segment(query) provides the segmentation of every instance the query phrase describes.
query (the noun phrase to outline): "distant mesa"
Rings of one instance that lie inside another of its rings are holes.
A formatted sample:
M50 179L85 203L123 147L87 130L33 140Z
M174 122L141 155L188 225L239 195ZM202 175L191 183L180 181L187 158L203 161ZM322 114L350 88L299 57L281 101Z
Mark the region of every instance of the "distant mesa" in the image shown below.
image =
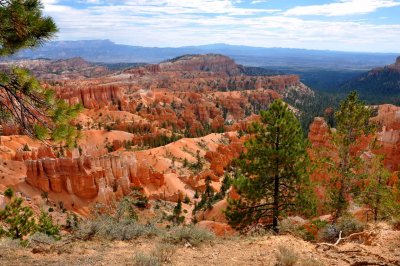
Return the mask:
M205 55L185 55L169 60L165 61L160 64L160 68L164 71L207 71L211 72L224 73L230 76L234 76L242 74L244 72L242 66L236 64L234 60L226 56L217 54L207 54Z

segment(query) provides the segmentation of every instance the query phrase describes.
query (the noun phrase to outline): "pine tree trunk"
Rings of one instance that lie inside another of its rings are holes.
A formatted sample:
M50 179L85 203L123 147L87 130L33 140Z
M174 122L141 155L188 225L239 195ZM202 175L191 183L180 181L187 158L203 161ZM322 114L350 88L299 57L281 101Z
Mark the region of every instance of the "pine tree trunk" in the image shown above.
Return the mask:
M381 177L379 174L378 181L377 195L374 211L374 221L377 222L378 220L378 216L380 201L380 193L381 181Z
M349 165L348 161L349 151L349 147L345 147L344 150L341 169L340 185L339 196L336 208L336 212L333 218L333 221L337 221L341 216L346 206L346 186L348 186L349 178L348 180L349 169L348 165Z
M274 180L274 194L273 213L273 228L274 232L278 233L279 231L278 225L279 209L279 176L277 175L275 175Z
M276 166L274 180L274 190L273 211L273 228L274 232L279 233L278 223L279 211L279 164L279 160L277 157L275 162ZM276 152L278 152L280 148L280 129L278 126L277 131L275 143L275 148Z

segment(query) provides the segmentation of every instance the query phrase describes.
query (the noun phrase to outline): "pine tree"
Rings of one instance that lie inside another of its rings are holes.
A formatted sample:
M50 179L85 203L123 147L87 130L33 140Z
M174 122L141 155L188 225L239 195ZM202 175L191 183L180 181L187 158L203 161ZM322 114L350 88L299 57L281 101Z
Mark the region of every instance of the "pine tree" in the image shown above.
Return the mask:
M190 202L191 202L189 197L186 195L185 194L184 203L186 204L190 204Z
M13 189L9 188L7 188L4 193L5 196L9 199L10 199L14 196L14 192Z
M52 236L56 239L60 239L61 238L60 234L60 230L59 226L55 225L54 225L52 217L46 212L43 210L41 210L41 212L38 223L37 227L37 231L43 233L47 235Z
M31 208L27 206L22 206L24 199L17 197L12 198L10 203L5 206L4 210L0 210L0 222L1 226L0 231L0 236L10 237L14 239L22 239L26 236L31 234L35 232L37 228L35 221L33 212ZM7 195L13 195L13 193L7 193Z
M193 214L200 210L208 210L212 209L215 198L215 195L214 190L211 185L211 177L209 176L207 176L205 180L205 187L204 191L201 195L201 199L195 206L193 210Z
M225 197L226 192L227 192L231 185L231 181L232 182L230 175L229 177L229 174L225 174L224 177L224 178L221 185L220 192L218 193L220 193L222 198Z
M366 166L367 171L366 176L363 180L364 185L359 196L357 197L357 201L362 204L368 206L371 210L373 216L373 220L376 222L382 219L394 217L400 213L400 205L397 201L394 189L389 183L391 174L385 167L383 162L385 158L382 156L375 156Z
M261 111L261 124L255 123L250 130L254 134L253 138L246 142L247 151L237 162L241 175L233 181L233 185L241 198L237 200L230 199L226 214L229 223L236 228L245 229L261 223L267 226L271 225L275 232L279 232L278 219L284 215L286 211L293 210L301 196L303 187L308 177L306 170L308 159L306 151L306 145L300 123L293 113L283 101L277 100L269 106L269 111Z
M180 215L182 214L182 203L180 198L179 198L176 206L174 207L173 214L169 216L169 220L175 225L179 225L184 222L184 216Z
M331 175L329 191L330 201L331 206L335 214L333 220L337 220L343 213L347 209L348 203L347 197L355 190L357 181L362 177L357 169L361 169L364 167L360 157L360 153L353 153L362 137L374 132L374 125L370 124L370 119L372 116L372 112L371 108L366 107L365 103L359 100L357 92L351 92L340 104L339 110L335 114L336 126L336 132L333 137L334 143L338 151L339 159L338 163L332 163L330 171Z
M0 120L17 124L24 134L43 140L52 139L57 142L62 142L71 147L75 144L76 137L79 137L77 130L69 123L77 114L81 109L81 105L70 106L64 101L56 98L53 90L45 88L26 70L18 68L12 68L4 71L0 71L0 94L4 96L0 98L0 114L5 114L0 117ZM22 49L36 47L53 37L57 30L56 26L51 18L42 15L43 6L39 0L0 0L0 56L9 56Z
M214 195L214 190L211 186L211 177L209 176L207 176L205 180L205 186L204 197L207 199L212 199L212 198Z
M138 202L134 199L130 197L124 197L118 204L117 209L116 207L115 219L119 222L123 220L132 222L138 220L138 216L134 208L134 207L137 203Z
M50 203L49 202L49 195L47 191L42 191L41 196L42 198L46 200L46 204Z

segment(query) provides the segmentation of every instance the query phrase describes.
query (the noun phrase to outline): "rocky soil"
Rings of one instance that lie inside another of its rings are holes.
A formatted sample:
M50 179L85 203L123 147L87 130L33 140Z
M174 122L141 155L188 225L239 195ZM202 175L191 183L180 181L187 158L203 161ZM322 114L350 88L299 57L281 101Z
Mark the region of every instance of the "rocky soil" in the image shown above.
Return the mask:
M179 244L174 247L175 251L167 264L175 265L282 265L276 263L286 261L296 261L294 265L312 266L317 265L336 266L354 265L400 265L400 231L393 231L384 225L379 229L375 229L376 235L371 243L365 244L347 241L334 247L323 246L306 242L289 235L275 236L236 236L225 238L218 238L209 243L194 247L188 244ZM1 265L107 265L134 265L134 256L139 253L148 254L161 239L156 238L152 239L140 239L129 242L87 241L89 242L65 240L49 245L37 243L34 247L22 248L13 247L10 243L3 240L0 244L0 259ZM283 246L289 251L283 253L285 260L279 257Z

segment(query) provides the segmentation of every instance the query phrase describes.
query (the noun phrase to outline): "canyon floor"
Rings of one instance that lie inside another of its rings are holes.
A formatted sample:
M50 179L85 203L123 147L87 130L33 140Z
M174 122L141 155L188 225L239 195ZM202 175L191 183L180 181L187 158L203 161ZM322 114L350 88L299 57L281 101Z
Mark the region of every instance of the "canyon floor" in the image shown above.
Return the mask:
M302 265L306 266L325 265L400 265L400 231L393 231L387 225L374 230L376 234L372 242L367 245L354 242L344 241L333 247L306 242L290 235L238 236L223 238L218 238L208 243L195 247L185 243L173 245L174 251L167 265ZM1 240L0 245L0 265L137 265L134 260L135 254L149 254L162 239L155 236L155 238L140 238L130 242L118 241L85 241L66 239L59 241L54 244L38 244L33 247L22 248L11 245L9 241ZM281 247L285 247L289 251L281 253ZM279 259L278 254L282 254L283 258Z

